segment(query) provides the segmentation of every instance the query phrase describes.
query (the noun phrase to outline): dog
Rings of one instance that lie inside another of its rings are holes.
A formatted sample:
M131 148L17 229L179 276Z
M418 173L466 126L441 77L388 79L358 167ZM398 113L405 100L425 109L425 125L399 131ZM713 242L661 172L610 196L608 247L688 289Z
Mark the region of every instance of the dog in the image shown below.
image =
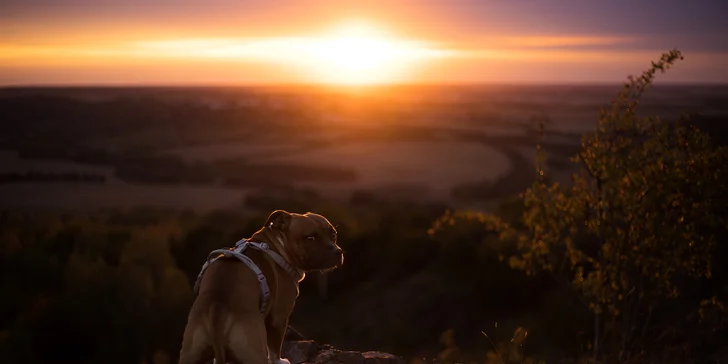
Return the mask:
M281 348L291 314L299 293L298 285L308 271L327 271L342 266L345 252L337 245L337 230L324 216L309 212L302 214L292 213L282 210L276 210L270 214L264 226L244 242L264 248L244 250L245 256L255 264L250 266L237 259L221 257L203 267L198 280L199 290L190 310L182 341L179 364L202 364L214 359L216 364L234 363L255 364L290 364L288 360L280 357ZM269 294L263 289L266 283L269 288ZM254 269L259 266L258 275Z

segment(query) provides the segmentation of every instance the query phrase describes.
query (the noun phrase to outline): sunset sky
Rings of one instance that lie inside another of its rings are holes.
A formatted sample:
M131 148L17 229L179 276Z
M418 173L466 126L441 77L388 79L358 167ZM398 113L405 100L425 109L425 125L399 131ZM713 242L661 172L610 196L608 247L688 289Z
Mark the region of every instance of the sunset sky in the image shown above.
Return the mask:
M642 71L663 52L677 46L686 58L661 80L671 82L728 83L728 0L440 0L422 1L404 0L330 1L298 0L253 1L245 0L1 0L0 5L0 85L45 84L243 84L339 83L558 83L621 82L628 75Z

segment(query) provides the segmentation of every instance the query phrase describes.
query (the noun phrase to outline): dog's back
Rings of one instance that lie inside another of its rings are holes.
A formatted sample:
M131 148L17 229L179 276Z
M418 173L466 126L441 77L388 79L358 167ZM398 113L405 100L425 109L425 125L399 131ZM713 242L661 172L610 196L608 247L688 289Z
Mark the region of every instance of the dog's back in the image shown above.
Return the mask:
M261 317L259 304L261 297L260 289L246 289L246 287L258 287L258 282L254 273L245 265L233 258L223 258L210 265L201 280L198 294L191 308L187 324L193 327L190 352L200 353L198 358L194 355L185 357L185 364L205 362L210 356L214 355L216 363L226 363L232 351L228 344L232 336L242 339L246 336L260 336L257 332L246 332L240 329L240 321L248 321L248 317ZM265 262L255 262L265 267ZM232 335L232 331L238 331Z

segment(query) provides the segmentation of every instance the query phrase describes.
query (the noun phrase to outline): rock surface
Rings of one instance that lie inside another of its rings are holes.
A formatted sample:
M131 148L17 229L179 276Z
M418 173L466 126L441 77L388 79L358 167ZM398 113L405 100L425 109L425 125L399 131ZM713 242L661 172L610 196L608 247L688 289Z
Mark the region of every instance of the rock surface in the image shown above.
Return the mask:
M405 364L403 358L387 353L372 351L362 352L338 350L329 345L320 345L310 340L301 340L297 341L287 341L283 344L281 356L289 360L291 364L302 364L306 363L321 364Z

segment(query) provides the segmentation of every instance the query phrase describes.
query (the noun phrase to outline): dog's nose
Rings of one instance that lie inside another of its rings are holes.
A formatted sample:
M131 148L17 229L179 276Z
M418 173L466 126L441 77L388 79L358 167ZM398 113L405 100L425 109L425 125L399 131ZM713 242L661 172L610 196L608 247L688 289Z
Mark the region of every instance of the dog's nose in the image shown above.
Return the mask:
M335 256L337 261L338 261L338 265L344 264L343 263L344 256L343 254L343 250L339 247L334 245L331 249Z

